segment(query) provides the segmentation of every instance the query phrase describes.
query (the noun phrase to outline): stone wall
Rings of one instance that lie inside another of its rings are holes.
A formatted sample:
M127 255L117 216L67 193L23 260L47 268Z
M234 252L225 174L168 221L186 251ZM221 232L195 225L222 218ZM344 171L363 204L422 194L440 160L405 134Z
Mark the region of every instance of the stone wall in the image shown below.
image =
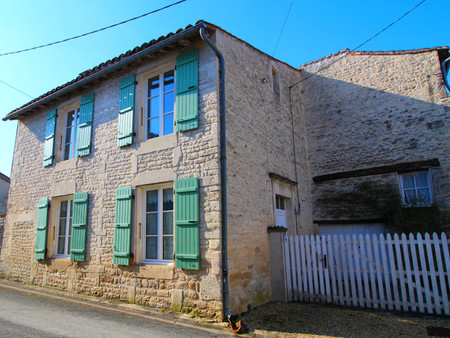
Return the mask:
M414 52L392 55L371 55L339 54L307 65L302 69L303 79L327 65L332 65L301 83L302 99L308 134L309 160L312 177L349 171L434 159L438 159L440 166L432 168L433 193L436 201L442 210L448 210L450 193L450 158L448 148L448 134L450 101L444 87L438 52L434 50L418 54ZM396 171L382 175L338 179L313 184L314 220L333 220L370 217L362 210L356 217L350 207L342 210L325 205L320 201L332 194L351 191L363 181L372 181L380 184L391 183L398 188L398 179Z
M297 233L308 234L313 232L306 144L305 122L299 110L300 93L298 88L292 92L292 116L288 86L299 79L299 72L291 67L268 56L228 34L221 32L217 38L217 45L224 55L226 64L226 85L227 171L228 219L228 243L230 298L231 313L239 313L248 309L248 305L254 307L272 300L271 295L269 236L266 227L275 225L275 209L274 202L276 189L282 190L288 196L291 210L292 224L288 226L290 234ZM273 90L273 68L279 76L279 95ZM295 164L294 162L293 129L295 142ZM299 196L300 210L297 204Z
M8 278L33 284L134 302L158 308L173 308L188 312L193 311L203 316L221 318L222 304L220 269L220 200L218 140L217 67L216 57L210 48L198 40L194 46L199 48L199 129L144 141L139 113L145 103L144 96L146 79L142 74L157 75L158 70L175 65L176 52L170 52L110 77L93 89L95 96L93 121L92 147L90 156L62 161L61 141L64 124L63 115L78 104L81 96L93 90L87 90L69 98L56 107L51 107L22 118L19 122L11 179L11 191L4 235L4 245L0 265ZM175 270L173 265L154 265L140 264L139 219L138 211L142 202L138 197L140 187L157 183L172 182L177 178L199 177L200 195L200 248L201 266L199 271ZM89 192L87 243L86 262L72 262L68 259L52 258L55 245L54 238L58 200L65 196L84 191ZM116 188L129 185L134 188L132 250L134 257L131 267L112 265ZM131 147L117 148L119 89L120 79L133 73L137 74L136 101L136 141ZM48 258L43 261L35 261L34 256L38 199L50 197L48 244ZM53 108L58 108L56 140L56 163L49 167L43 167L43 161L46 112Z

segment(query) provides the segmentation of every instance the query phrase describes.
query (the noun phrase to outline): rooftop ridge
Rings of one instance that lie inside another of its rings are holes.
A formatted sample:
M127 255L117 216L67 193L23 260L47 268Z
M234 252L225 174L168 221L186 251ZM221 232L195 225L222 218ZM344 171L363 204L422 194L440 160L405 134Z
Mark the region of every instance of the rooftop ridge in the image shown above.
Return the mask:
M299 67L299 69L319 62L339 55L347 53L352 56L365 55L398 55L417 54L430 52L434 51L445 50L449 50L450 48L447 46L439 46L437 47L423 48L419 49L401 50L377 51L352 51L348 48L344 50L321 58L304 64Z

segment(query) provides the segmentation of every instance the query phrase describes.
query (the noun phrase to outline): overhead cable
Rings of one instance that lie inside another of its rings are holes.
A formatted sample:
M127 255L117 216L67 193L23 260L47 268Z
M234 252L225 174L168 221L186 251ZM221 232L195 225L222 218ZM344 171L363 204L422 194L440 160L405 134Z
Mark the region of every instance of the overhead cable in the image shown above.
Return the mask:
M21 53L50 46L62 43L83 37L96 33L130 22L155 13L169 8L187 1L188 0L181 0L176 2L158 9L154 10L138 16L118 23L108 26L92 31L79 35L61 40L42 45L37 46L16 51L11 52L1 53L0 56L4 56L9 55Z
M24 95L29 97L29 98L33 99L33 97L24 92L13 86L9 84L2 80L0 80L0 82L13 89L19 92Z
M397 19L393 22L375 34L364 42L359 45L351 50L345 53L340 57L331 62L325 66L321 68L314 73L312 73L306 77L298 81L289 87L290 88L291 88L302 82L303 82L315 75L328 68L345 57L350 53L355 51L376 37L392 26L399 21L409 14L422 4L428 0L423 0L420 2L411 9Z

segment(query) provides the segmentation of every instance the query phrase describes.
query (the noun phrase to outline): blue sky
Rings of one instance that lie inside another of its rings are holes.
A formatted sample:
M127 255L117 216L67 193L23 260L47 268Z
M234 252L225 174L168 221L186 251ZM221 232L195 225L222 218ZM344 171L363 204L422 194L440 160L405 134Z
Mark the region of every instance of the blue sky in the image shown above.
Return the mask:
M12 85L34 98L76 77L80 73L143 43L203 19L217 25L272 56L292 0L240 0L212 1L188 0L180 5L112 29L62 44L24 53L0 57L0 80ZM325 0L319 1L294 0L288 19L274 56L295 67L347 48L354 48L391 23L417 4L421 0ZM154 0L150 1L138 0L121 1L111 0L70 1L42 0L3 1L0 17L0 54L35 46L74 36L128 19L167 5L175 1ZM413 12L359 50L388 50L411 49L450 45L449 15L450 11L450 0L428 0ZM0 121L0 172L10 175L17 122ZM1 117L32 99L0 82L0 113Z

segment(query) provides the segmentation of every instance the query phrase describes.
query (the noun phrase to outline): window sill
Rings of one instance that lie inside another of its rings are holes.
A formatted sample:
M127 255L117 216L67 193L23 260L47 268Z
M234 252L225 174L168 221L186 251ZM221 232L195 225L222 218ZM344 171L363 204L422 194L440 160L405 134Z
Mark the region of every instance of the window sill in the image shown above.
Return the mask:
M162 265L158 264L150 263L142 263L142 265L138 265L136 266L138 275L141 277L155 278L166 279L173 279L174 273L174 268L173 263L170 263Z
M137 151L137 155L141 155L153 152L167 149L171 149L177 146L178 140L177 133L174 133L167 135L155 138L141 142Z
M51 271L55 272L59 272L66 271L68 267L72 265L73 263L70 259L70 257L64 257L54 256L48 260L48 269Z
M73 158L71 159L62 161L57 163L55 167L55 170L56 172L61 171L73 169L76 169L77 167L77 158Z

